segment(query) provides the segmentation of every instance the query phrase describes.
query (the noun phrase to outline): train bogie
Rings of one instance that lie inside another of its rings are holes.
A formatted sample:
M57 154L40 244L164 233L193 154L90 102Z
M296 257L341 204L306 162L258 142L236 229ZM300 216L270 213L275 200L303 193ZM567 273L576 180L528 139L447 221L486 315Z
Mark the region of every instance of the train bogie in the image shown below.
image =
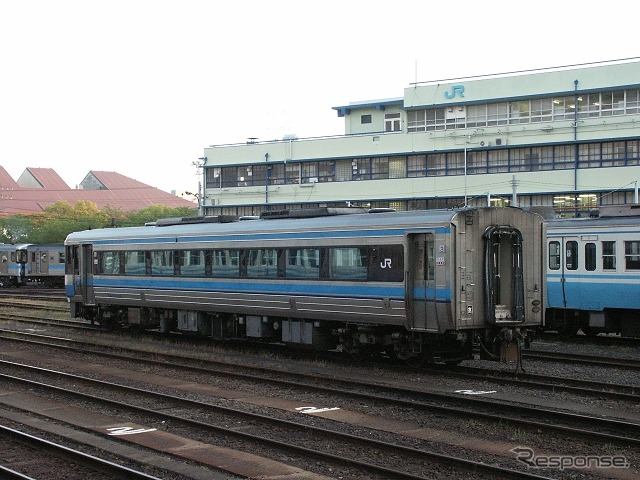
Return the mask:
M542 267L545 244L541 217L512 207L445 211L371 213L326 209L273 214L268 219L237 221L227 217L164 221L146 227L78 232L67 237L66 289L74 316L83 316L108 326L123 325L198 333L217 338L231 338L280 343L319 349L341 349L358 356L381 351L401 358L455 361L471 356L475 346L498 357L492 346L508 343L543 323L544 273Z

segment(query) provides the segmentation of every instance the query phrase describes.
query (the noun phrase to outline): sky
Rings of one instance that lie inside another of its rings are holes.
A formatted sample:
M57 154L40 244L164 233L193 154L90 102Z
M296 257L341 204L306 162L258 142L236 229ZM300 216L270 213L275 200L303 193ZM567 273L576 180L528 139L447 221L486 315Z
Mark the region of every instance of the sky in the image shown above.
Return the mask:
M16 181L26 167L53 168L72 189L92 170L117 172L168 192L196 191L199 183L198 168L193 165L210 145L244 142L251 137L269 141L293 134L300 138L344 134L344 120L331 108L352 102L403 97L404 89L416 82L624 59L638 56L636 29L630 19L637 17L637 6L626 1L612 0L593 8L582 2L565 0L526 2L494 0L477 1L377 0L245 0L237 2L194 0L0 0L0 163Z

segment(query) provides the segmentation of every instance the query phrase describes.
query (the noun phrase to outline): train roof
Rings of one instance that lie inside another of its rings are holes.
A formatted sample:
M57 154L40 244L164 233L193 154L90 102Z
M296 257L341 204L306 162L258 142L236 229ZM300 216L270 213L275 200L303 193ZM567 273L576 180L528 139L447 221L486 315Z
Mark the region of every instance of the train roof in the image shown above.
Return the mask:
M636 226L640 225L640 216L613 216L611 217L595 217L575 218L553 219L548 220L548 231L552 231L555 229L564 229L588 227L606 228L620 226Z
M246 234L285 231L300 231L316 229L329 229L333 228L358 229L399 226L405 228L415 226L449 226L456 216L465 210L433 210L371 213L357 208L351 215L346 212L332 212L318 216L305 216L294 218L284 218L275 214L271 219L235 220L230 217L204 219L198 223L188 219L183 222L173 219L155 222L151 225L139 227L97 229L71 233L65 243L89 242L99 240L138 238L167 238L179 236L200 235L229 233ZM467 210L480 210L475 207Z

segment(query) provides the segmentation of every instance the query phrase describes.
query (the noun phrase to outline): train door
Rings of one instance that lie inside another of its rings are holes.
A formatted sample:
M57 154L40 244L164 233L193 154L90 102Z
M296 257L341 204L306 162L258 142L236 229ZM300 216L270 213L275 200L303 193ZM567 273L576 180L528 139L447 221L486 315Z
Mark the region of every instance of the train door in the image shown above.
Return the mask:
M15 269L16 267L15 278L16 284L20 285L25 284L27 276L28 260L29 262L28 252L26 246L18 247L15 252Z
M49 271L49 259L47 251L42 251L37 248L34 254L36 259L32 259L35 266L36 271L35 273L39 275L48 275Z
M82 279L81 282L80 289L82 293L83 303L86 305L95 305L95 299L93 279L93 252L92 245L82 245L80 252L81 257L80 260L80 274Z
M492 324L521 322L525 322L524 311L524 286L522 248L522 235L520 231L512 227L492 226L484 233L485 247L484 263L485 285L485 317L487 322Z
M437 282L435 265L436 261L435 254L435 243L433 234L409 234L409 253L407 287L406 293L409 315L408 321L410 329L438 332Z
M579 240L577 236L565 236L552 239L548 244L550 281L559 282L560 288L552 289L556 293L555 298L549 298L550 306L562 307L565 308L569 305L575 305L575 296L578 292L575 274L579 267Z

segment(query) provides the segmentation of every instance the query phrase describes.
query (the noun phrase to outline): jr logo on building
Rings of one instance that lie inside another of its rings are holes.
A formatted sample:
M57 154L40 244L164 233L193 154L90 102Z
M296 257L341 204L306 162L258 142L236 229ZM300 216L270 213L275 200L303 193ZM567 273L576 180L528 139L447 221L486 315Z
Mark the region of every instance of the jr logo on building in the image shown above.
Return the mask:
M461 96L459 97L464 97L464 86L462 85L454 85L451 87L451 91L445 91L444 96L448 99L452 99L456 97L456 95Z

